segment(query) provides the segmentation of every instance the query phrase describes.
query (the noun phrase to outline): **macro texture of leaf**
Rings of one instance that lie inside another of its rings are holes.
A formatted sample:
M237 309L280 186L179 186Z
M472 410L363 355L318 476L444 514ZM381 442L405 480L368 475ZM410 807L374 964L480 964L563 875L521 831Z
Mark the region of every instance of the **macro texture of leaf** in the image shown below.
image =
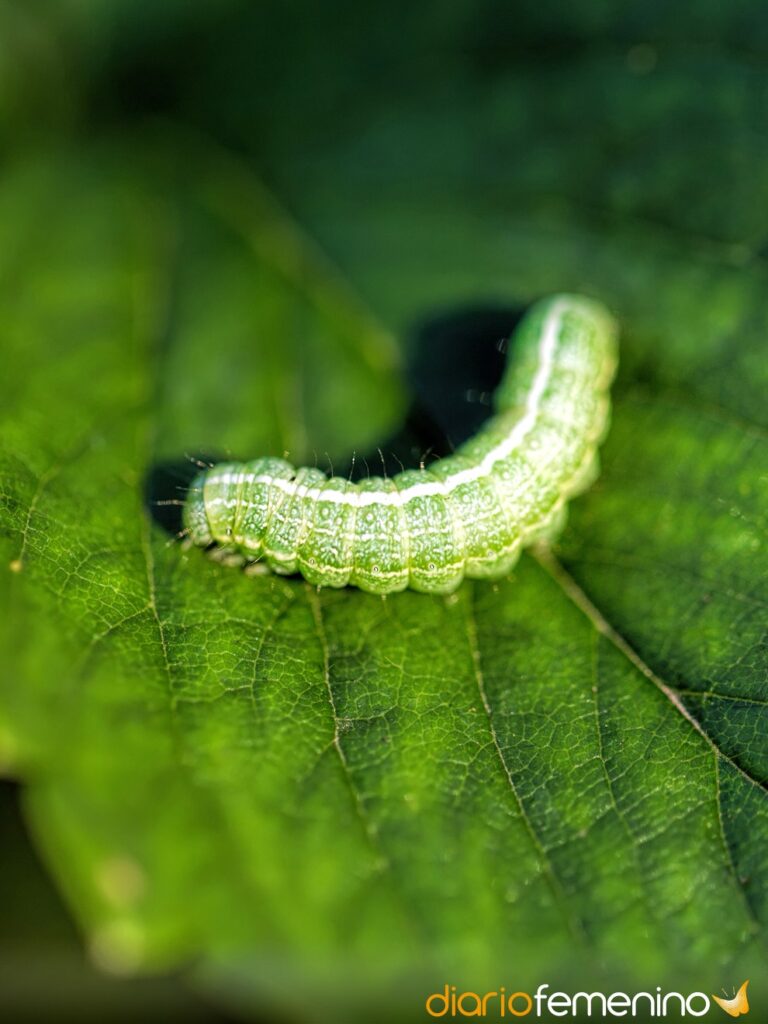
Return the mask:
M760 41L735 18L720 50L654 50L630 24L605 46L580 46L584 25L570 24L567 54L507 69L462 65L466 79L370 98L333 135L309 124L307 145L290 135L300 102L281 81L285 115L262 161L285 212L249 170L204 141L167 126L15 166L0 186L0 342L4 367L0 396L0 607L5 658L0 688L0 763L25 779L34 833L102 964L129 971L202 961L245 970L279 992L295 974L353 975L363 990L408 975L418 991L465 979L468 987L567 973L569 960L635 980L689 977L714 992L749 964L763 964L768 936L768 758L766 608L768 604L768 313L763 245L768 195L768 138L758 120L767 79L758 69ZM410 400L398 372L399 352L417 346L417 325L435 315L500 304L517 307L557 290L586 291L613 306L622 325L622 362L600 480L575 506L557 549L524 556L509 580L465 585L449 600L408 593L383 600L351 590L318 593L298 579L251 578L173 543L154 521L146 487L153 471L183 463L185 453L280 454L323 466L386 440ZM259 156L259 116L222 100L236 144ZM578 136L585 109L593 120L590 146ZM492 52L489 26L477 52Z

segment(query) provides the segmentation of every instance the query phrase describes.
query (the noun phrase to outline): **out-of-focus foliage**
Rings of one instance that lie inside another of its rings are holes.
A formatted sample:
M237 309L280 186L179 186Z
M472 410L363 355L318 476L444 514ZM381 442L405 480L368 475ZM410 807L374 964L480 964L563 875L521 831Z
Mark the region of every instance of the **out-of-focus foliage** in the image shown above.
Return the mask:
M172 977L116 978L105 973L83 956L80 935L30 845L14 796L15 785L4 780L0 785L0 833L2 837L2 860L0 934L0 1013L2 1019L22 1023L54 1019L60 1024L100 1024L105 1020L128 1024L140 1019L147 1022L179 1020L193 1024L227 1024L228 1018L213 1004Z
M60 40L49 68L68 67L69 113L54 116L59 92L16 70L14 110L45 110L50 134L22 132L0 190L0 285L3 376L0 415L0 586L6 671L0 685L0 757L23 778L35 835L102 963L122 969L166 967L198 958L230 980L332 1015L405 977L414 985L402 998L418 1016L424 992L451 979L473 988L560 976L576 962L581 986L619 977L636 987L687 978L713 992L763 961L768 913L765 606L768 599L768 432L764 236L768 227L767 20L757 4L649 6L609 18L603 4L521 5L452 5L112 4L33 5L37 26ZM582 290L611 304L622 322L622 365L600 483L574 506L568 531L553 556L524 559L509 581L465 586L449 601L407 593L384 601L353 591L318 594L299 580L251 579L168 542L147 508L147 477L190 452L282 453L310 462L375 445L395 426L406 405L393 338L405 347L424 318L483 304L523 305L545 292Z

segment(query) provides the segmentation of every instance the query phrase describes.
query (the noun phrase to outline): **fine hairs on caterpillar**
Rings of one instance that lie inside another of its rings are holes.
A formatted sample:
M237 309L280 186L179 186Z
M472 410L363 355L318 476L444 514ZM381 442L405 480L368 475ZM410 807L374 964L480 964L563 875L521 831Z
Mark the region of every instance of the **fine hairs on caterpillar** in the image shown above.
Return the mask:
M281 458L265 457L242 463L222 463L200 473L192 483L183 511L184 529L194 544L205 547L216 544L222 552L244 562L263 560L272 571L283 574L301 573L312 585L336 587L353 586L381 595L405 589L444 594L456 590L464 577L493 579L508 573L527 544L553 541L564 525L567 501L593 483L599 471L597 448L609 427L609 391L617 363L616 324L606 309L592 300L572 295L557 295L534 304L515 332L508 366L494 396L495 414L455 453L421 469L406 470L390 478L372 478L354 483L310 467L297 469Z

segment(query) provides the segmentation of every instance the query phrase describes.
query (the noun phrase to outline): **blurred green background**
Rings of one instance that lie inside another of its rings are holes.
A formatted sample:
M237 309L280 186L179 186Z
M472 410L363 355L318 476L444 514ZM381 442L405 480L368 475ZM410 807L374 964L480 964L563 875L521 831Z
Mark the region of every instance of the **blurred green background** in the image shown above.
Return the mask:
M63 151L65 172L88 194L88 172L77 171L78 153L104 151L111 174L122 158L144 174L171 164L171 188L184 193L188 154L215 149L216 201L229 221L247 220L238 167L249 169L265 189L255 203L264 214L275 198L311 244L330 279L352 295L340 334L357 333L367 371L348 419L358 434L333 414L348 398L345 380L355 380L356 354L342 345L333 353L334 379L322 378L326 349L302 351L309 376L323 379L323 395L307 414L319 433L311 442L291 419L259 434L311 458L311 443L336 454L379 441L401 424L409 397L399 384L399 367L415 354L423 319L478 303L492 307L585 281L627 316L624 383L691 393L765 428L764 263L768 220L768 17L762 5L744 0L617 5L595 0L352 3L346 0L247 3L237 0L0 0L0 148L7 196L0 270L16 261L14 167L56 168ZM306 998L268 1000L269 976L240 999L237 969L228 965L215 977L166 974L144 979L113 979L90 964L82 939L26 833L15 782L0 788L0 1015L5 1019L226 1021L236 1012L252 1020L311 1021ZM240 362L208 374L192 395L180 390L169 404L167 455L181 454L182 427L203 403L209 420L225 424L216 443L238 449L246 435L218 404L244 371ZM764 782L764 731L753 721L722 729L728 754ZM215 327L245 285L225 261L211 335L193 344L186 357L204 364L215 344ZM698 658L704 633L693 633L679 650L664 645L660 663L683 688L685 660ZM566 562L579 567L583 540L606 535L598 506L593 522L585 512L566 544ZM199 251L212 237L229 259L229 243L192 218ZM278 226L262 242L291 254L295 237ZM703 435L679 457L686 466L717 445ZM189 290L216 266L190 259ZM766 866L747 849L742 857L758 887ZM597 584L623 615L620 581ZM620 425L615 452L637 434L640 419ZM737 482L761 478L765 464L756 455ZM746 657L751 683L763 688L763 662ZM761 932L765 910L758 893L753 902L754 934ZM260 395L234 397L243 409L267 404ZM707 646L695 684L710 682ZM621 932L607 971L622 961ZM553 279L550 266L567 267L568 280ZM382 326L355 303L384 313ZM631 639L642 649L647 637L640 625ZM245 369L257 379L259 352ZM648 603L663 604L645 580Z

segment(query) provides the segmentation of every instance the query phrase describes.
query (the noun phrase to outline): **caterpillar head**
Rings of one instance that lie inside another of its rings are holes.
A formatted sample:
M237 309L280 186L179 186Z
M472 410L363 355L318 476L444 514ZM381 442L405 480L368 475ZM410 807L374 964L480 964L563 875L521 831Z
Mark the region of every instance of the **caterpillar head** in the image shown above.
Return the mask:
M190 485L183 508L182 523L185 532L196 546L207 547L215 541L208 518L205 505L204 488L207 471L200 473L195 477Z

